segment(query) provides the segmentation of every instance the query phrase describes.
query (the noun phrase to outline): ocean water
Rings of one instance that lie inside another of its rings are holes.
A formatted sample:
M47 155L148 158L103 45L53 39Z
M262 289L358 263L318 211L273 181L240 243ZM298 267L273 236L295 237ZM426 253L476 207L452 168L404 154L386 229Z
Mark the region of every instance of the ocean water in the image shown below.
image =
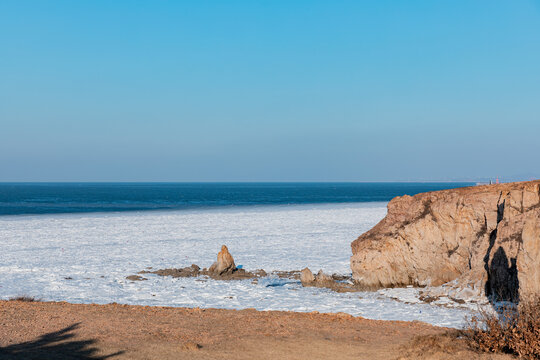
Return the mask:
M94 212L141 211L150 210L170 210L243 206L298 204L322 204L372 202L388 201L396 196L473 185L470 183L0 183L0 215L35 214Z
M205 268L214 261L222 244L226 244L238 264L249 270L297 270L307 266L314 271L321 269L328 273L349 274L350 242L372 227L385 216L387 201L343 201L357 197L379 199L396 191L390 184L375 185L359 184L354 195L345 191L350 185L335 185L333 196L319 194L326 185L308 185L312 201L298 204L303 199L287 185L285 190L274 184L252 186L257 196L237 185L216 185L220 190L213 189L204 206L196 205L188 207L130 211L133 207L117 208L126 195L109 197L111 189L120 185L104 185L90 195L96 205L109 195L108 205L95 206L93 213L78 211L56 213L63 207L58 205L46 214L36 198L48 203L65 204L68 197L59 190L63 185L42 185L54 188L46 195L36 190L35 185L19 185L18 189L28 186L21 198L33 192L32 202L42 213L0 216L0 300L22 295L34 296L49 301L66 301L76 303L117 303L147 305L241 309L342 312L373 319L392 320L418 320L441 326L461 327L471 311L470 305L447 303L442 305L421 303L418 299L418 289L410 288L339 294L326 289L303 288L298 281L270 277L253 284L250 280L236 281L218 281L202 278L176 279L149 274L144 275L148 280L135 282L127 280L128 276L150 267L154 269L190 266L193 262ZM244 193L244 201L210 206L207 202L238 197L237 193ZM82 207L81 195L73 196L77 185L69 184L70 200ZM161 194L171 192L175 185L159 184ZM419 185L398 185L412 193L420 190ZM140 195L130 195L143 204L155 203L150 197L141 202ZM365 194L370 185L377 189L376 194ZM324 196L336 202L314 202ZM207 185L196 188L199 193L213 186ZM136 189L143 185L127 184L127 188ZM281 194L272 199L268 194L273 192ZM272 201L273 205L253 202ZM86 188L96 185L84 184L79 186ZM21 206L29 213L30 207ZM53 202L52 191L57 194ZM96 210L104 207L110 210Z

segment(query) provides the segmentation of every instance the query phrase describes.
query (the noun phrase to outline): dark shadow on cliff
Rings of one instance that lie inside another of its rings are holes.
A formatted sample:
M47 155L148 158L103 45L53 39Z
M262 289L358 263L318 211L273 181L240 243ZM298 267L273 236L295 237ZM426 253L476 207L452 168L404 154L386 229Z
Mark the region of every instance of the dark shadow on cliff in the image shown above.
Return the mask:
M485 293L492 304L501 301L510 301L517 304L519 301L519 284L516 257L509 260L504 249L500 245L490 262L491 254L497 239L498 226L504 217L505 201L503 202L497 205L497 227L490 233L489 240L489 246L484 259L484 265L487 275L487 280L485 286Z
M44 334L36 340L0 347L0 359L60 359L104 360L124 353L120 352L104 356L97 356L98 349L92 346L97 342L94 340L70 340L75 336L74 332L80 324L76 323L59 331Z
M489 266L488 273L488 277L486 285L486 294L492 303L498 301L510 301L514 303L519 303L519 283L516 258L512 258L509 260L503 247L499 247L495 253Z

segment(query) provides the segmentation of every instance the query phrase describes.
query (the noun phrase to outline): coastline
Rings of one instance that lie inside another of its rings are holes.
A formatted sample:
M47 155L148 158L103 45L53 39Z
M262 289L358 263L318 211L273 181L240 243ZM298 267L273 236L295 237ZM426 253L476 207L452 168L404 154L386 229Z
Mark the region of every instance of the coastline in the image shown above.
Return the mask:
M0 301L0 359L14 359L26 356L36 356L40 358L69 359L77 358L92 359L228 359L296 359L300 358L321 359L334 358L339 355L339 359L412 359L416 358L445 359L463 358L480 359L509 359L513 357L477 353L468 348L464 342L448 334L448 329L417 322L369 320L344 314L297 313L293 312L269 311L260 312L253 309L234 310L121 305L72 304L64 302L25 302L13 301ZM433 347L433 342L440 345Z
M363 203L354 205L292 205L288 207L266 207L260 211L246 210L209 211L194 213L172 212L160 213L88 214L20 217L1 222L0 237L4 251L0 254L2 282L0 290L0 299L7 299L23 295L34 296L47 301L67 301L73 303L96 303L105 304L113 302L135 305L242 309L337 312L384 320L422 320L440 326L460 327L470 309L441 307L434 304L416 303L415 289L391 289L381 292L339 294L325 289L303 288L299 282L286 279L266 278L253 285L250 280L221 282L205 279L176 279L149 274L148 281L130 281L125 278L145 269L181 268L195 263L203 267L210 266L222 244L227 244L237 263L248 270L299 270L306 266L316 271L323 269L326 273L349 274L350 241L361 232L368 230L386 214L386 203Z

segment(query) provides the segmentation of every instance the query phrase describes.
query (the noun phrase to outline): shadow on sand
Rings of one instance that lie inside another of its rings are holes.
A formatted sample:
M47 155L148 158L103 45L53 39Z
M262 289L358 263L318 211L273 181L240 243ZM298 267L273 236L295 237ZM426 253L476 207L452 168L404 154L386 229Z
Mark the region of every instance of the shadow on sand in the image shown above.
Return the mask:
M110 358L122 354L122 351L112 354L104 356L97 356L98 349L92 346L97 341L93 340L70 340L75 336L74 331L79 327L79 323L77 323L58 331L45 334L35 340L11 345L4 347L0 347L0 359L60 359L58 360L67 359L100 360Z

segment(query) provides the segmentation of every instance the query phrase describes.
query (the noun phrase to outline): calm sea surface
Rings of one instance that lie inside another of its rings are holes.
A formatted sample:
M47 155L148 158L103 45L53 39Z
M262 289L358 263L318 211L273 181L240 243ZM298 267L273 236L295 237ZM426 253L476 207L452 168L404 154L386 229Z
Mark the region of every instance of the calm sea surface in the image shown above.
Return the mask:
M411 195L423 192L474 185L470 183L0 183L0 215L67 213L185 209L264 205L303 204L342 203L388 201L394 197L406 194Z

